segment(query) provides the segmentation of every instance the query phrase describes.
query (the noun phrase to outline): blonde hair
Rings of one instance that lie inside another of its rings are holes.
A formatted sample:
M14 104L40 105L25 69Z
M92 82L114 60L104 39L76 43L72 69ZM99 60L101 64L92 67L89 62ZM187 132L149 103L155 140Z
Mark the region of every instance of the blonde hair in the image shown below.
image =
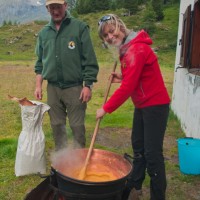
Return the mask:
M115 26L115 32L123 31L122 32L127 36L130 31L126 26L124 22L116 15L112 14L108 14L104 16L99 20L98 26L99 24L98 28L98 32L99 36L103 41L104 39L103 34L104 28L106 25L110 25L110 24Z

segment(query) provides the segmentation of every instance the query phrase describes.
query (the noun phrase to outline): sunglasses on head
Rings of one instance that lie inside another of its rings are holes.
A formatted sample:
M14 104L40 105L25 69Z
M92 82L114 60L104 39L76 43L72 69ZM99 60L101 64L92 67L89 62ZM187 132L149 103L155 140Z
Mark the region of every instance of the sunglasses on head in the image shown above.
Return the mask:
M99 26L104 22L110 20L111 18L111 16L110 15L106 15L104 16L99 20L98 25Z

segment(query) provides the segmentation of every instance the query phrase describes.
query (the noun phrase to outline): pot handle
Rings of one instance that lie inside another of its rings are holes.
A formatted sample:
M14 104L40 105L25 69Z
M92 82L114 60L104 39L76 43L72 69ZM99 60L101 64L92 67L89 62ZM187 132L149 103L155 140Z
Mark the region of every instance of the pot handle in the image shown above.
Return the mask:
M46 178L54 176L54 174L55 174L52 170L49 175L44 175L39 172L36 174L41 178Z
M132 165L133 163L134 158L130 155L126 153L124 153L124 158L130 162Z

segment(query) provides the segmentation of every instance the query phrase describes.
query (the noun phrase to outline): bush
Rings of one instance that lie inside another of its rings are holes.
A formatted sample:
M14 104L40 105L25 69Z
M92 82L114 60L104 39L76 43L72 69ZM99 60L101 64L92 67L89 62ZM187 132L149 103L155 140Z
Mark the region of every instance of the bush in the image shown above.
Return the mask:
M156 15L151 4L147 4L146 11L143 17L143 21L147 23L148 21L148 23L152 23L156 21Z
M149 35L153 35L155 33L156 29L156 27L154 23L144 23L141 27L140 25L140 29L144 29Z
M163 19L164 18L163 9L163 5L162 7L163 1L164 0L152 0L152 7L154 11L156 16L156 20L159 21Z

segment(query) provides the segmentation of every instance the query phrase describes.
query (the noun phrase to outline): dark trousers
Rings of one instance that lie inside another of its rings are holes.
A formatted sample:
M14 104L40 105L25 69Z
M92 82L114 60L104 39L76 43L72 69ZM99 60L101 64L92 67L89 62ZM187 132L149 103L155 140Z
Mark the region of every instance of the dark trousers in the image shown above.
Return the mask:
M50 84L47 85L48 104L51 108L50 107L49 113L51 125L53 131L53 135L55 142L55 146L56 150L58 150L66 147L67 146L67 142L66 121L68 117L70 127L72 131L74 138L74 147L85 147L86 140L85 135L85 113L87 106L87 104L82 102L79 98L82 90L82 86L77 86L69 88L63 89L53 86Z
M133 187L137 190L140 190L142 188L142 184L145 178L145 174L146 170L150 177L150 190L151 200L165 200L166 182L165 166L164 162L163 151L163 143L167 122L169 111L169 104L164 105L152 106L140 109L135 108L134 115L132 133L132 144L134 155L133 167L133 171L127 183L127 187L130 191Z

